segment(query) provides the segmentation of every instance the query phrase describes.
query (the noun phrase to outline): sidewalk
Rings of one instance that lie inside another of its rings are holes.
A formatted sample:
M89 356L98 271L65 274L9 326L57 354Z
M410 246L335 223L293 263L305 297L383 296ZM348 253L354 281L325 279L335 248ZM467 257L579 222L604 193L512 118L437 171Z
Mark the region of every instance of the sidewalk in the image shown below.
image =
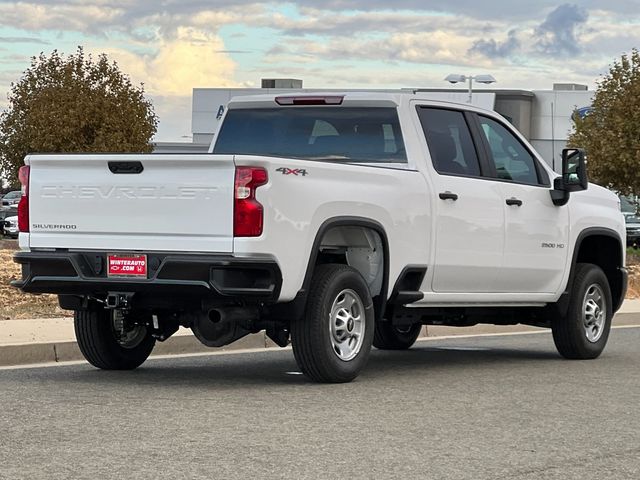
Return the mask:
M76 343L72 318L56 318L52 319L16 320L0 320L0 366L31 364L79 360L83 358ZM213 349L201 345L188 329L181 328L176 334L165 342L158 342L152 355L164 355L247 349L260 349L276 346L263 332L245 337L225 347ZM424 328L422 336L436 337L443 336L485 334L512 332L540 331L544 329L521 325L507 326L480 325L465 328L438 326L429 326L428 331ZM614 325L640 325L640 300L626 300L614 320Z
M6 320L0 321L0 366L20 365L81 360L84 358L77 346L72 318L54 318L50 319L16 320ZM205 353L215 351L203 345L194 337L189 329L180 328L180 330L165 342L157 342L152 355L172 355L194 353ZM276 346L263 332L242 338L232 344L214 350L219 351L242 349L256 349Z

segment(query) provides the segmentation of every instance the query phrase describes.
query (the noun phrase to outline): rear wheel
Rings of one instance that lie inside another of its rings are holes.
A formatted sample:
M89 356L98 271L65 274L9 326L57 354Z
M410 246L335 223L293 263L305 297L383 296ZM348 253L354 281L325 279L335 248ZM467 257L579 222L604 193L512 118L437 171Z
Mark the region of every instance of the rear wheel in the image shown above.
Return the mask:
M135 322L130 318L126 318L117 310L91 310L89 311L76 311L74 317L74 323L77 342L82 354L89 363L98 368L109 370L129 370L137 368L148 358L155 345L155 339L149 334L142 318Z
M390 321L382 320L376 323L373 344L376 348L383 350L404 350L410 348L416 341L421 331L422 325L418 324L403 326L398 326L392 325Z
M292 346L297 363L304 374L314 381L328 383L340 383L352 381L366 364L370 352L373 334L374 310L370 293L367 284L359 273L351 267L338 264L326 264L317 267L312 279L310 291L304 318L291 324Z
M609 334L613 315L610 288L606 276L600 267L587 263L577 265L573 284L570 293L569 307L565 316L559 316L553 319L552 328L554 342L559 353L567 359L590 359L597 358L605 348Z

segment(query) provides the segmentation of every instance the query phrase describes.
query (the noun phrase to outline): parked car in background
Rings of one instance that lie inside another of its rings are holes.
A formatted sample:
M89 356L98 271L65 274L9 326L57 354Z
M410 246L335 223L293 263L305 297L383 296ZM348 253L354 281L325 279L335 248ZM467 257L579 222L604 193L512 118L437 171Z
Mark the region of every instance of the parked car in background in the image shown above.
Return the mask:
M17 216L17 205L16 205L8 207L4 206L0 207L0 234L4 235L4 222L6 218L13 216Z
M627 245L636 248L640 245L640 217L636 215L628 216L625 215L626 228L627 236Z
M3 231L4 235L13 238L18 238L19 231L18 228L18 216L12 216L5 218L3 222Z
M638 216L638 205L627 197L621 195L619 196L621 209L625 219L626 229L626 241L627 245L636 248L640 245L640 216Z
M21 191L12 191L8 193L3 197L2 198L2 206L17 206L19 202L22 195Z
M619 195L620 207L622 212L625 217L631 215L631 216L636 215L637 211L638 211L638 207L637 203L632 200L632 199L628 197L623 195Z

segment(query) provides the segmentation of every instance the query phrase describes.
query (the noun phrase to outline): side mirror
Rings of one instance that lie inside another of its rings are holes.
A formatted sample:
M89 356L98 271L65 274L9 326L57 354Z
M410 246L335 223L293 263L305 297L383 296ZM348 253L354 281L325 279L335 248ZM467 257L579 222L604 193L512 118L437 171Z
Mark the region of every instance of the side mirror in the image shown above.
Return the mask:
M565 191L569 192L585 190L588 188L588 179L586 167L586 157L584 149L563 149L562 154L562 181Z
M569 199L570 192L582 191L588 189L588 179L586 165L586 157L584 149L563 149L562 154L562 176L555 179L554 184L554 189L550 193L554 205L559 206L565 205Z

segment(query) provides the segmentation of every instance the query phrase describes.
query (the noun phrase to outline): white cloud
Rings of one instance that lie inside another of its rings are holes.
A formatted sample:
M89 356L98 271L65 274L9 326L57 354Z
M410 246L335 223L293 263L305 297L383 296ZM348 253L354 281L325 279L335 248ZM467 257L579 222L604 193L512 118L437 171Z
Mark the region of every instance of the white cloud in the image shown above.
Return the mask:
M297 62L309 64L320 61L334 61L347 60L360 61L364 60L389 62L396 64L402 62L420 64L476 65L488 62L482 59L471 62L467 52L473 45L473 38L460 36L450 32L442 31L419 33L397 33L379 38L365 37L346 42L342 39L332 39L328 41L318 40L300 40L292 47L287 50L275 49L266 58L267 62L291 61L295 58Z
M193 87L203 86L233 87L238 85L234 78L237 65L225 51L224 43L219 36L187 27L178 27L175 38L158 40L157 52L153 54L137 54L127 50L115 48L95 48L94 53L104 52L113 60L117 61L123 71L128 73L135 82L144 82L146 91L151 95L172 96L181 96L190 95Z
M67 30L77 31L94 34L100 33L95 27L101 25L114 24L116 20L124 14L124 10L107 5L99 5L83 3L81 6L67 3L57 4L15 3L9 2L0 4L0 24L8 26L21 28L25 30L35 31L53 29L60 31Z
M255 18L252 23L276 29L287 35L320 35L344 37L352 37L357 34L376 32L396 33L400 32L423 33L435 31L463 31L470 35L481 33L493 29L493 24L464 15L445 15L425 12L389 11L357 12L335 12L314 8L304 8L302 17L294 18L279 14Z
M191 131L191 105L192 89L199 86L206 87L236 87L241 85L235 80L236 64L224 50L223 41L216 35L181 26L176 31L175 37L170 39L159 39L156 54L137 54L123 49L109 48L97 48L93 53L106 53L111 60L115 60L123 72L127 72L135 83L144 82L145 90L154 103L154 108L160 120L158 131L155 137L155 141L191 141L186 137Z

